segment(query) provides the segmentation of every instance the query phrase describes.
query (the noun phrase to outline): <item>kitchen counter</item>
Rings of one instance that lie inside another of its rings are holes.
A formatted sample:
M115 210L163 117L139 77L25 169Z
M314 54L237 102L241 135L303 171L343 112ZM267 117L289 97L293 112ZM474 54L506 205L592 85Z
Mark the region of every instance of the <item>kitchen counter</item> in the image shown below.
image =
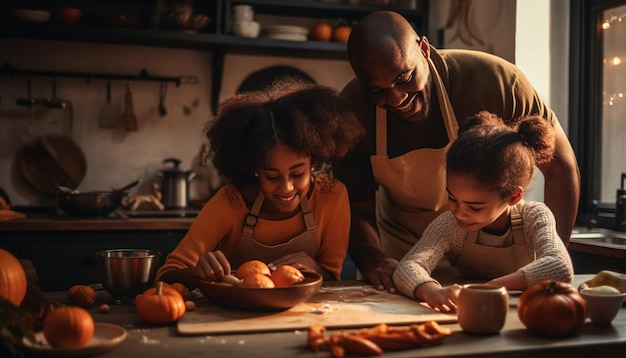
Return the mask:
M626 272L626 233L602 228L594 228L576 227L573 231L570 240L568 250L574 264L575 273L597 272L603 269L609 269L621 272Z
M77 283L90 284L98 281L95 253L102 250L128 248L156 250L162 253L160 265L164 263L166 257L178 244L187 232L195 217L188 216L170 216L177 214L194 215L198 212L149 212L145 211L134 213L114 213L105 218L72 218L65 215L47 212L34 213L26 212L28 218L20 220L0 222L0 247L10 252L16 257L33 261L39 275L39 285L43 290L52 291L64 290Z
M27 213L27 219L8 221L0 221L0 231L22 231L26 232L49 231L106 231L129 230L133 231L150 230L188 230L197 213L193 211L177 211L161 212L151 211L149 212L129 213L117 212L103 218L75 218L64 215L58 215L46 213Z
M326 351L315 353L309 350L306 340L306 329L300 329L268 333L183 336L177 334L176 325L162 326L151 326L139 323L133 305L112 305L109 314L97 313L97 306L110 298L105 292L99 291L97 304L90 308L96 322L113 323L125 328L128 334L125 340L116 347L102 353L97 357L164 357L200 355L214 357L249 357L253 356L272 357L331 357L330 353ZM623 307L611 326L594 326L587 320L582 330L577 336L561 339L551 339L532 336L526 330L517 317L516 308L511 304L504 329L498 334L485 336L469 334L462 331L456 323L442 325L453 330L452 335L446 338L442 345L394 352L385 352L385 357L414 357L418 356L431 357L552 357L557 356L580 357L584 356L605 357L622 356L626 348L626 307ZM65 292L48 293L52 302L68 303ZM341 281L332 283L324 287L335 285L362 287L368 286L361 281ZM573 284L576 285L590 279L593 275L577 275ZM201 296L195 296L198 305L207 304ZM201 314L201 309L185 313L191 315ZM407 299L407 304L418 304L413 301Z

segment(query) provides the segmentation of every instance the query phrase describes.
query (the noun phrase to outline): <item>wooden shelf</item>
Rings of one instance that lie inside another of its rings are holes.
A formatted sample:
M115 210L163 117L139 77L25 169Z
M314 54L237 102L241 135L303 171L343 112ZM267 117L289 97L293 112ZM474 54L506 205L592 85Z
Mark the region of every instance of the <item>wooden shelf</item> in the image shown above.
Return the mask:
M52 11L58 7L73 6L84 9L84 21L77 24L65 24L52 21L45 23L34 23L15 20L12 16L12 4L0 5L0 37L8 38L135 45L210 51L213 57L212 104L213 112L217 110L225 54L230 53L265 56L276 56L310 58L347 59L346 45L342 43L311 41L291 41L262 38L244 38L228 34L232 6L239 4L248 4L253 6L256 14L323 19L340 19L350 22L356 21L368 13L380 10L393 10L399 12L412 22L418 31L425 34L426 25L427 0L418 0L418 9L400 9L385 7L367 6L308 0L215 0L195 1L194 5L198 12L206 13L212 20L206 28L197 33L180 32L151 27L149 17L155 0L86 0L82 1L66 0L45 1L35 0L19 1L19 6L44 9ZM136 26L118 26L93 24L93 14L104 9L109 13L122 12L136 19Z

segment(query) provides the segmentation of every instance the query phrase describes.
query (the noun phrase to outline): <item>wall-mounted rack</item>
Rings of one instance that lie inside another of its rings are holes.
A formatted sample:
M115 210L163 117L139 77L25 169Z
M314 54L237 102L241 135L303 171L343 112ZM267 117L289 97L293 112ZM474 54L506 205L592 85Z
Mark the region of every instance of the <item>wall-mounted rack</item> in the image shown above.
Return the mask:
M166 83L175 83L177 87L183 84L198 84L198 78L194 76L173 77L161 76L151 76L145 68L140 71L138 75L118 74L95 73L85 72L73 72L51 71L20 69L16 69L6 63L0 70L0 74L5 74L10 76L14 76L49 77L57 78L61 77L70 78L85 78L88 83L92 79L118 80L131 81L146 81Z

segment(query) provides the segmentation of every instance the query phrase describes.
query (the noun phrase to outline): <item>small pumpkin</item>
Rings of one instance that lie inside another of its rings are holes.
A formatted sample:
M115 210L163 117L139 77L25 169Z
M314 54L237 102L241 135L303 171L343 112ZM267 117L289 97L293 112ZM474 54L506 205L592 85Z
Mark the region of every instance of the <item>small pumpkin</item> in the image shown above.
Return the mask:
M83 285L73 285L68 291L68 297L73 304L83 307L89 307L95 302L96 298L96 294L95 289L89 286Z
M580 331L583 325L587 315L587 309L586 302L574 287L567 283L550 280L544 280L530 287L520 296L517 307L517 311L519 319L531 333L538 335L552 337L563 337L573 335Z
M26 294L27 288L27 278L23 267L19 260L9 252L0 248L0 295L8 300L16 306L20 306Z
M147 290L143 293L136 296L135 301L136 311L139 318L142 322L154 324L167 324L175 322L183 316L186 310L185 302L179 292L172 288L164 285L162 281L158 281L156 286Z
M84 346L90 341L94 334L95 326L94 321L90 313L82 307L72 306L64 306L55 309L50 312L46 318L43 325L43 333L45 338L50 345L55 348L74 348Z
M346 25L340 25L336 27L333 29L332 39L334 42L347 43L349 39L352 30L350 26Z
M179 292L184 300L188 300L190 297L190 291L184 284L176 282L169 285L172 288Z

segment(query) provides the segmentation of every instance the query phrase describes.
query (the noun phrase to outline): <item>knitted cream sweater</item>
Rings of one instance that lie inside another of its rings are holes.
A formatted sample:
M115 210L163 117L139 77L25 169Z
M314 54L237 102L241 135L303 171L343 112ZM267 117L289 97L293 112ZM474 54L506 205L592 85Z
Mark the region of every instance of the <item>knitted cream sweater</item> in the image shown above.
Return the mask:
M460 255L468 232L461 229L450 211L446 211L436 218L427 228L421 238L401 260L393 276L394 282L399 291L410 297L414 297L414 290L423 283L436 280L429 275L445 254L452 265L455 265ZM553 214L547 206L540 202L523 202L517 205L520 212L522 212L524 236L527 248L532 257L536 255L536 260L519 269L524 273L528 287L542 280L549 279L567 282L571 282L573 278L573 266L568 251L556 231L556 224ZM476 243L487 246L504 247L511 245L514 241L511 228L504 235L498 236L479 231Z

